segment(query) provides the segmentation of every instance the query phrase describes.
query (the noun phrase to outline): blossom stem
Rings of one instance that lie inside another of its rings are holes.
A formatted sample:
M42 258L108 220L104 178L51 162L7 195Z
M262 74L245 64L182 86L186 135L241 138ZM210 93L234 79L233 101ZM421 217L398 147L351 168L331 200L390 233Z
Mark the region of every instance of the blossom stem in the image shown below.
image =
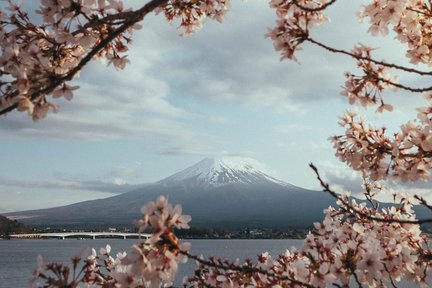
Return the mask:
M241 272L246 274L259 273L263 274L267 276L281 280L287 281L293 284L299 285L303 287L310 288L314 288L314 286L307 283L302 282L298 280L290 278L286 276L281 275L277 275L266 270L254 267L243 267L232 264L228 265L220 264L210 260L205 260L197 256L190 254L189 252L180 250L179 254L180 253L191 259L192 259L206 266L211 267L217 268L225 270L233 270Z
M432 72L430 71L424 71L399 65L393 63L389 63L382 61L376 60L372 58L368 57L360 56L342 49L338 49L327 45L312 38L308 37L304 39L304 40L316 45L330 52L334 53L343 54L359 60L366 60L376 64L384 66L389 68L393 68L399 70L410 73L414 73L423 76L432 76Z
M357 209L351 205L346 201L343 198L330 188L329 184L324 181L321 177L318 170L314 164L310 163L309 165L316 175L319 182L322 187L324 192L328 193L337 200L341 202L343 207L344 211L348 213L352 213L363 218L368 219L374 221L388 223L411 224L417 224L419 225L427 223L432 223L432 218L413 220L398 219L384 218L372 216Z
M305 11L310 12L317 12L325 10L328 7L335 3L338 0L330 0L330 1L326 3L321 5L321 6L315 8L311 8L300 4L298 0L292 0L292 3L298 7L299 8Z

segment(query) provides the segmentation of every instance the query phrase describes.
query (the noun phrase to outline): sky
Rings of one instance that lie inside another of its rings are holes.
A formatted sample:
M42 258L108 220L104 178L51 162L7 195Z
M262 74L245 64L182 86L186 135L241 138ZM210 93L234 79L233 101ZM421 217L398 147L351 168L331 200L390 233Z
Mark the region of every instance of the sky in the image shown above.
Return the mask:
M344 71L351 71L356 67L349 58L329 54L317 48L306 45L297 56L300 63L281 61L270 39L263 37L269 27L273 27L276 17L266 1L233 1L231 10L222 24L208 19L200 31L188 37L181 37L176 25L167 23L161 15L150 15L142 21L143 28L135 33L128 54L131 62L122 72L96 60L86 67L72 84L81 86L75 92L72 101L57 101L61 111L35 123L25 113L13 112L0 119L0 213L57 206L86 200L102 198L131 190L139 184L158 181L194 164L204 158L230 155L251 157L263 163L273 176L297 186L319 190L318 182L308 165L311 161L318 166L327 180L337 188L357 190L360 184L358 176L335 158L329 137L344 132L336 123L346 108L356 109L365 117L395 130L405 121L415 117L415 107L423 103L421 97L401 92L389 96L388 102L395 105L395 111L381 116L357 107L348 107L347 99L340 95ZM406 63L403 49L390 38L372 38L366 34L367 25L359 25L355 14L359 6L340 1L329 9L332 21L314 30L312 35L323 42L347 49L359 42L378 47L377 56L400 63ZM125 2L126 8L143 2L130 0ZM24 7L34 5L34 1L23 1ZM420 82L407 76L403 80Z

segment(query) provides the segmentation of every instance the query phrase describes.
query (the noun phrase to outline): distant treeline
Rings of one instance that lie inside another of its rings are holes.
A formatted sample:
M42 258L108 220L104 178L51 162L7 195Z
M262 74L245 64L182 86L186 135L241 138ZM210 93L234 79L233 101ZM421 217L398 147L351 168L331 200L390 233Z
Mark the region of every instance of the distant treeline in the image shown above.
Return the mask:
M11 234L18 233L31 233L32 229L29 228L23 224L15 220L12 220L4 216L0 215L0 238L4 238Z

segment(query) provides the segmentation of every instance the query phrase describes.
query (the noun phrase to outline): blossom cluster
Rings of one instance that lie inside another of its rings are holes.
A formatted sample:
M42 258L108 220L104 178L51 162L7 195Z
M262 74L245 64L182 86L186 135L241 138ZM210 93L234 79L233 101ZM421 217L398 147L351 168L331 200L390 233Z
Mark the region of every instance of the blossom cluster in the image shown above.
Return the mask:
M0 40L1 44L0 71L2 78L0 85L0 111L5 111L12 107L16 107L18 111L26 111L36 120L44 118L49 110L57 111L57 107L45 96L50 95L54 98L64 97L69 100L73 97L72 91L77 89L77 86L71 86L65 83L78 74L83 65L93 58L104 57L117 68L122 69L128 61L125 54L129 37L124 33L119 33L101 49L97 49L98 45L107 41L111 34L128 19L128 15L124 9L121 1L116 0L102 1L90 0L84 5L82 1L66 0L57 1L51 0L43 0L40 7L36 12L43 16L43 24L38 25L33 23L26 12L22 9L21 4L15 4L10 0L8 7L0 10ZM123 18L112 19L111 15L120 13ZM126 33L130 33L139 26L131 26Z
M230 0L197 0L193 1L175 0L170 0L164 5L162 5L155 10L164 14L167 20L171 23L176 19L181 19L178 28L184 30L183 35L192 34L200 29L205 18L210 18L222 22L226 13L230 7Z
M281 55L281 60L285 59L296 60L295 52L301 49L300 45L309 37L309 32L312 27L319 25L327 21L328 18L325 16L320 8L324 6L327 2L326 0L313 1L307 0L293 0L289 1L285 0L270 0L270 7L276 10L277 19L276 22L276 27L269 30L266 36L272 39L276 51L279 51Z
M185 29L185 34L190 34L201 27L201 22L207 17L221 21L229 7L229 0L200 0L194 1L172 0L153 0L137 10L125 9L121 0L42 0L40 8L36 12L43 16L42 24L34 24L22 8L22 4L15 4L12 0L8 0L8 6L0 9L0 74L3 78L0 82L0 115L12 110L25 111L35 120L43 119L50 110L57 111L57 107L48 96L55 98L63 97L68 100L72 99L74 90L80 87L65 84L78 75L80 71L91 59L102 58L119 69L123 69L129 61L127 53L133 30L140 29L139 21L150 11L162 12L170 22L178 18L182 19L179 28Z
M363 74L362 76L357 76L351 73L346 72L346 79L347 77L342 95L347 96L350 104L358 103L365 107L381 103L376 112L382 112L383 110L392 111L393 107L390 105L385 103L381 96L383 90L394 87L389 83L395 83L396 78L388 76L388 68L382 65L377 65L371 61L371 54L372 48L362 45L357 45L351 53L356 57L358 68L362 70Z
M334 136L330 138L333 143L336 152L336 156L355 170L362 172L364 177L373 181L384 180L389 176L396 180L406 181L429 180L432 167L432 128L431 124L432 112L432 102L426 107L418 108L418 117L419 121L410 121L402 126L400 132L394 134L391 138L387 136L385 128L375 128L373 125L367 124L355 113L347 111L340 121L340 125L346 128L345 133L339 136Z
M194 276L186 280L187 284L197 287L348 287L351 281L357 282L358 286L367 285L367 287L391 287L392 283L399 282L402 278L416 283L423 287L428 287L432 280L432 264L429 258L432 252L428 245L428 239L421 235L419 225L383 222L378 222L358 215L363 213L372 217L384 220L415 220L411 205L407 201L398 207L385 208L380 213L376 209L368 208L364 203L358 204L354 201L347 208L343 203L339 209L330 208L325 211L326 216L323 222L315 224L316 230L308 234L301 249L288 251L284 254L273 259L267 252L260 255L255 265L251 260L246 260L243 264L217 259L201 260L198 268ZM349 210L357 212L350 215Z
M44 262L40 259L38 268L31 283L33 287L76 287L81 283L89 287L155 287L172 286L174 278L177 272L178 264L188 260L184 255L190 247L189 243L180 243L174 232L174 228L186 229L191 218L187 215L182 215L181 207L177 205L173 207L164 196L159 196L155 202L150 202L142 208L143 218L137 222L141 231L149 226L152 230L152 235L149 239L135 243L129 253L118 253L114 258L110 254L112 248L108 245L97 253L95 249L91 249L91 253L86 257L81 254L73 258L74 270L80 261L84 262L80 273L72 273L77 278L70 279L71 275L69 268L62 264ZM78 275L83 275L80 279Z
M393 26L393 31L397 34L396 38L402 43L408 44L407 56L413 64L423 63L430 66L432 63L432 50L430 49L432 42L430 35L432 27L432 22L431 18L432 12L432 7L426 1L408 0L397 1L389 0L374 0L370 4L363 6L359 14L361 20L369 17L370 26L369 31L374 35L380 34L387 35L389 30L389 25Z

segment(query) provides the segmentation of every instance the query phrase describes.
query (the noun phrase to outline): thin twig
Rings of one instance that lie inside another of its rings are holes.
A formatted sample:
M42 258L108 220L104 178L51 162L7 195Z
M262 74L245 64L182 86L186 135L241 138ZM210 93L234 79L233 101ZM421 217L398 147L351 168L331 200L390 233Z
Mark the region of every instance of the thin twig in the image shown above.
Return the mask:
M372 58L361 56L348 51L331 47L327 45L309 37L308 37L304 39L304 40L314 44L330 52L334 53L343 54L359 60L366 60L371 62L375 64L381 65L390 68L392 68L406 72L413 73L423 76L432 76L432 71L423 71L416 69L403 66L392 63L388 63L383 61L376 60Z
M428 204L426 200L422 197L417 195L413 195L415 196L413 197L421 202L419 203L427 208L431 211L432 211L432 206Z
M375 77L377 80L388 84L397 88L398 88L415 93L420 93L427 92L432 90L432 86L419 88L412 87L398 83L391 81L391 80L379 77Z
M300 4L298 0L292 0L292 3L298 7L299 8L305 11L310 12L317 12L325 10L328 7L336 2L338 0L331 0L328 2L319 6L320 7L312 8L308 7L301 4Z
M217 268L225 270L232 270L240 272L247 274L258 273L281 280L288 281L295 284L308 288L315 288L315 287L307 283L302 282L298 280L287 277L288 276L277 275L266 270L260 268L252 267L243 267L235 265L218 264L213 261L205 260L197 256L190 254L189 252L180 250L179 254L180 253L186 256L191 259L195 260L200 263L206 266L211 267Z
M122 25L110 33L94 47L83 57L79 63L64 76L53 79L50 84L46 87L37 90L30 94L30 98L35 99L41 95L45 95L51 93L56 87L60 86L64 82L72 80L77 73L80 72L83 67L95 56L107 46L116 38L128 29L144 18L147 14L151 12L158 7L168 2L168 0L152 0L145 5L139 9L131 12L129 16ZM13 110L18 107L18 103L15 103L10 106L0 111L0 115L4 114Z
M344 209L347 212L355 214L361 217L369 219L373 221L388 223L411 224L419 224L417 225L428 223L432 223L432 218L428 219L411 220L397 219L391 219L371 216L370 214L365 213L354 207L347 202L343 198L330 188L329 184L324 181L319 174L318 170L314 164L310 163L309 165L316 175L319 182L323 189L323 191L328 193L337 200L341 202Z
M384 264L384 267L386 271L389 275L389 277L391 284L393 287L394 288L398 288L395 284L392 277L390 272L387 266L387 265Z
M354 272L353 271L353 275L356 282L359 288L363 288L362 284L360 282L356 273Z
M428 17L432 17L432 14L421 11L410 7L405 8L410 11L417 12L415 13L421 14Z

